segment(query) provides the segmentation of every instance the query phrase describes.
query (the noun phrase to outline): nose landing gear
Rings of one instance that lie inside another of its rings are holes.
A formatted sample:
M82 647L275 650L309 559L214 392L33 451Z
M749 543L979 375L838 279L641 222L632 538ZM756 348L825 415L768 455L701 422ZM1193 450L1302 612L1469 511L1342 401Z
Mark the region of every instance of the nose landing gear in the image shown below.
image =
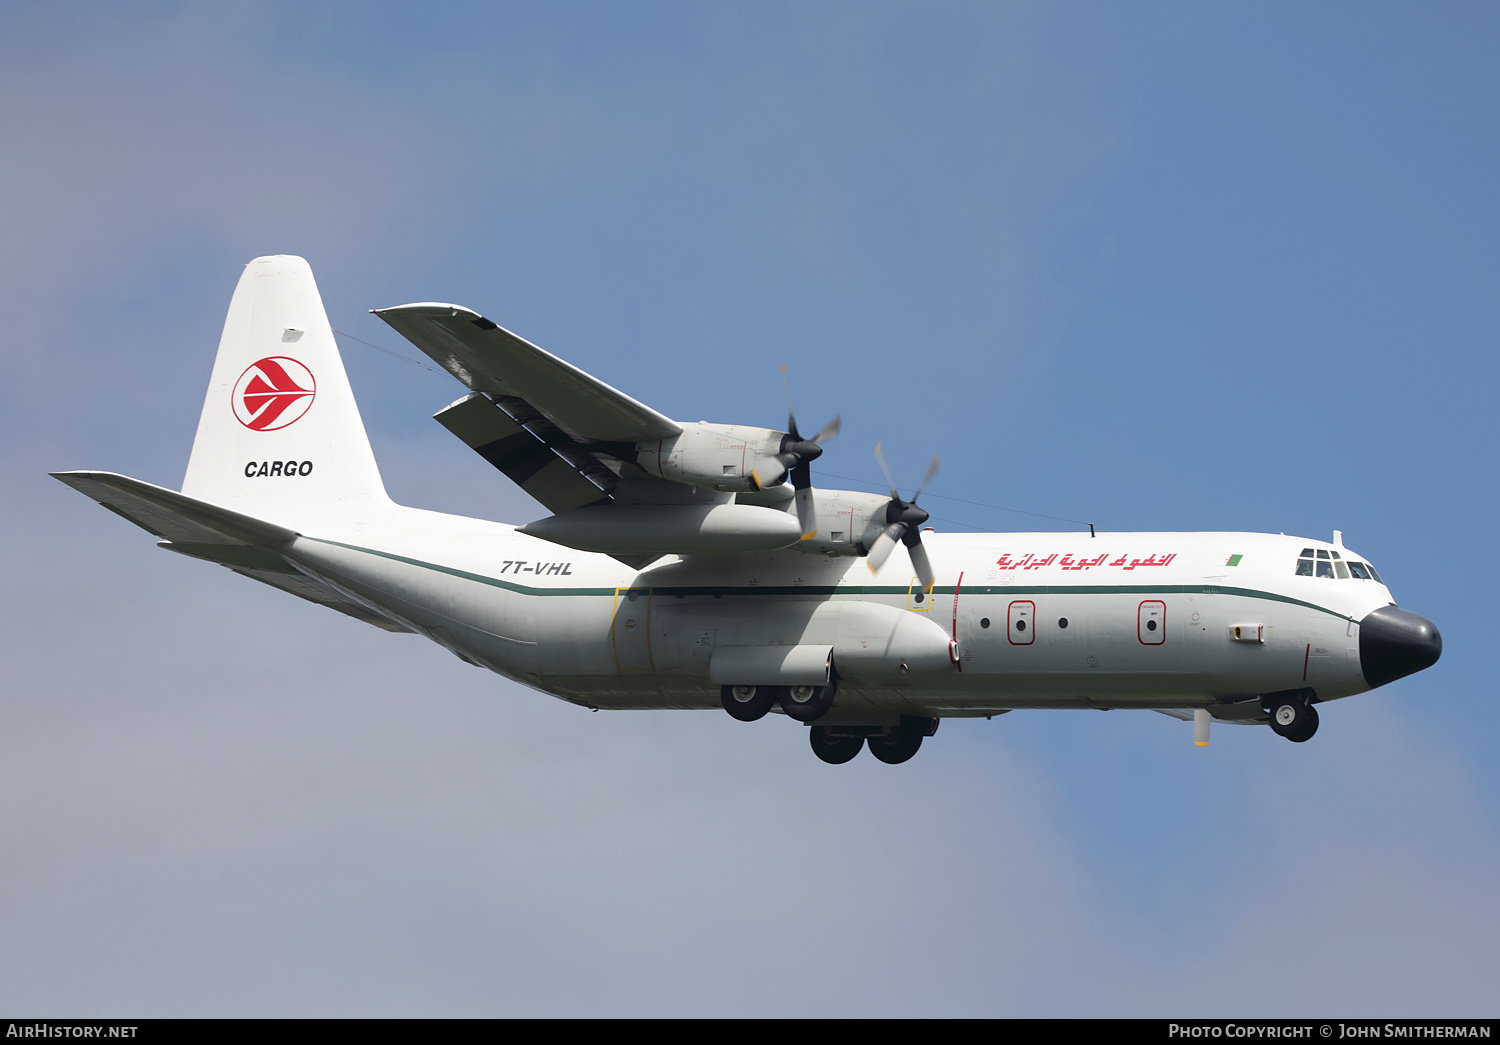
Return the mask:
M1296 691L1288 693L1275 694L1264 699L1264 705L1269 715L1271 730L1295 743L1307 742L1316 732L1319 724L1318 712L1310 699L1312 691Z

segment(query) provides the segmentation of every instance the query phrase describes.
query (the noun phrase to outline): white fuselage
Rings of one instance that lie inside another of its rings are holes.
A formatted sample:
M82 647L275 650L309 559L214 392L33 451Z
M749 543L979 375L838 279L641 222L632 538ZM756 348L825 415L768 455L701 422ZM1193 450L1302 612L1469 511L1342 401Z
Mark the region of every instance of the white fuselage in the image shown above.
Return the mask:
M900 550L875 577L862 559L785 550L723 557L668 557L639 572L605 555L576 551L517 533L513 526L394 506L359 532L300 536L287 556L298 568L409 628L422 632L465 659L564 699L600 708L713 708L720 700L708 667L716 648L829 643L841 688L832 715L864 722L904 714L985 715L1016 708L1215 707L1218 717L1236 717L1227 706L1243 702L1247 718L1260 712L1255 695L1308 688L1325 701L1367 690L1359 659L1358 620L1395 600L1382 582L1353 578L1296 576L1299 551L1311 547L1331 552L1336 546L1300 538L1252 533L924 534L938 582L930 594L919 591Z

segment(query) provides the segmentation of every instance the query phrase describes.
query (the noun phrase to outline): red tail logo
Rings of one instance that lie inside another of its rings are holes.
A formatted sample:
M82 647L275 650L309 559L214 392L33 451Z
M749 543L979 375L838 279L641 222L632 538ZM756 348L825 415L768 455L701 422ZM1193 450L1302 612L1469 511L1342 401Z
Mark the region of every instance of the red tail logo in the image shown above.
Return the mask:
M234 415L244 426L257 431L272 431L289 426L303 416L311 406L316 394L315 382L311 371L300 362L289 357L263 357L246 369L236 383L231 398Z

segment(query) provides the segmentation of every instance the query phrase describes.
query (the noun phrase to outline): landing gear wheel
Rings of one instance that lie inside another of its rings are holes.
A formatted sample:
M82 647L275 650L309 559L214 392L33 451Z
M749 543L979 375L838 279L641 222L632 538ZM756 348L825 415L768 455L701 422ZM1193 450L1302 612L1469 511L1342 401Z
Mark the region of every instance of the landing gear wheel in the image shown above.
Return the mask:
M1310 705L1306 706L1306 716L1304 724L1298 732L1285 734L1288 739L1296 743L1302 743L1312 738L1319 726L1319 717L1315 706Z
M837 765L849 762L858 755L865 742L863 737L831 734L828 727L814 725L809 729L809 740L814 753L824 762Z
M832 682L823 686L791 686L782 688L780 694L780 703L788 717L801 722L810 722L819 718L827 712L833 703L836 686Z
M1270 710L1270 726L1277 734L1297 743L1301 743L1310 739L1317 730L1319 722L1317 711L1313 706L1295 698L1288 698L1278 702Z
M765 716L777 701L777 691L775 687L763 686L732 686L726 685L721 688L721 702L725 710L735 719L746 722L755 721Z
M912 758L920 748L923 738L923 731L904 724L891 732L869 737L867 743L871 754L885 764L900 764Z

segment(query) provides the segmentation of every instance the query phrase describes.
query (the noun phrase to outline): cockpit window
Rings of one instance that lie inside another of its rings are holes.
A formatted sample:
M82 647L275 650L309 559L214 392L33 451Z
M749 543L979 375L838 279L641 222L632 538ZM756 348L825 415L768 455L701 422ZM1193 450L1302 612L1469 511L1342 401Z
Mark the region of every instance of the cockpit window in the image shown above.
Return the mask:
M1383 584L1381 577L1372 565L1354 560L1343 560L1339 552L1320 549L1305 548L1298 559L1295 570L1295 576L1317 577L1331 579L1351 579L1372 580Z

